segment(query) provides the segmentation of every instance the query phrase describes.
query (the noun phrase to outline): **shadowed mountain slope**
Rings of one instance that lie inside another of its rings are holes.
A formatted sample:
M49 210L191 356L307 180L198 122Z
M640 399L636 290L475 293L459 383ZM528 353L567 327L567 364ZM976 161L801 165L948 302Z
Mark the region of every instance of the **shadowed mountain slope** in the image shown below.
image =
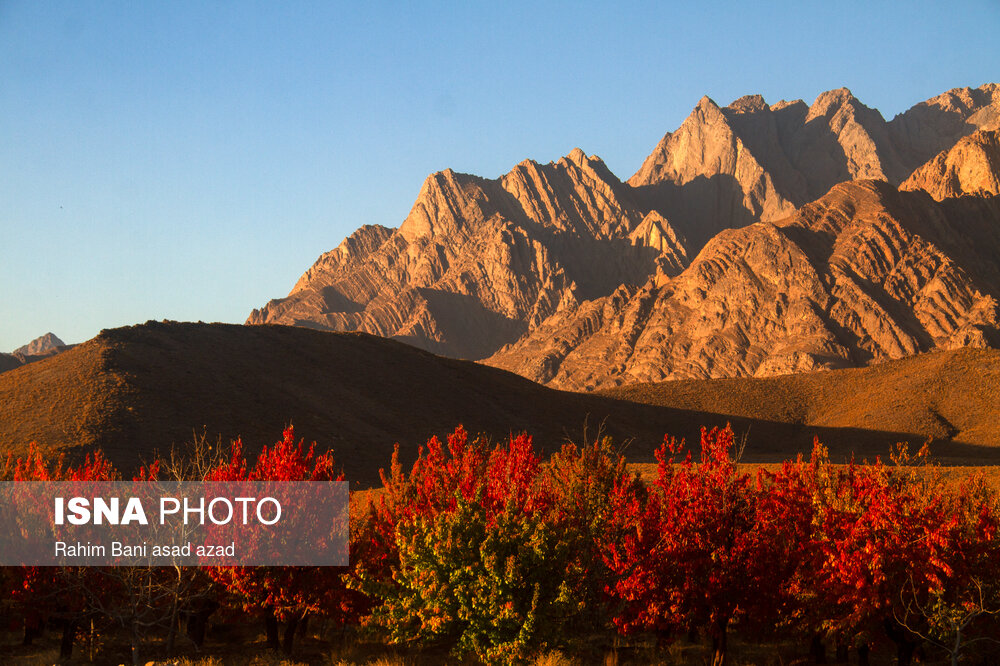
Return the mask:
M707 409L737 416L799 424L805 427L854 428L919 433L927 438L973 442L992 447L1000 447L1000 429L995 425L1000 419L1000 350L961 349L955 351L930 353L862 368L754 379L687 380L668 382L635 384L600 392L609 397L694 411Z
M527 429L546 450L558 449L568 434L579 435L588 419L594 429L603 420L613 436L640 438L649 452L669 428L687 428L693 418L679 418L666 410L549 390L509 373L467 362L439 357L398 342L364 334L337 334L293 327L151 322L143 325L103 331L99 336L62 354L0 374L0 441L6 451L22 453L33 440L46 450L62 450L76 456L100 446L117 465L130 470L142 458L192 440L194 430L227 439L242 436L250 452L279 439L285 424L294 423L297 434L333 450L351 480L374 483L380 467L387 467L394 442L401 442L405 460L432 434L445 434L461 422L472 432L487 432L497 437Z
M547 389L512 374L468 362L438 357L397 342L363 334L335 334L282 326L251 327L215 324L150 323L102 332L98 337L57 356L0 375L0 439L6 452L21 453L35 440L45 451L62 450L77 458L99 446L127 473L142 459L191 440L193 430L226 439L242 436L249 452L276 441L290 420L299 436L332 448L351 481L363 485L378 483L378 469L388 466L394 442L401 443L404 462L412 460L419 444L462 423L472 432L488 432L496 439L526 429L543 451L555 451L570 435L580 442L586 421L592 437L600 425L620 443L632 439L627 452L630 461L646 463L666 432L696 442L699 428L732 421L737 432L750 432L746 460L774 462L810 449L813 436L818 434L840 461L853 452L870 458L888 451L892 443L904 439L916 443L951 431L921 417L879 421L877 412L858 415L859 428L846 415L830 427L807 427L789 398L790 413L763 399L757 412L726 400L735 385L749 394L795 395L799 388L780 389L789 378L728 384L708 382L688 384L690 395L717 396L679 408L640 404L592 394L575 394ZM912 411L922 404L953 425L958 440L935 447L943 462L973 464L1000 462L1000 447L995 447L997 357L959 356L966 372L933 385L938 367L910 366L925 378L898 378L891 396ZM823 373L808 380L830 388L823 395L860 390L840 378L877 376L882 366L854 375ZM977 394L965 415L957 414L941 392L948 395ZM640 388L637 399L650 399ZM716 408L736 415L714 414Z

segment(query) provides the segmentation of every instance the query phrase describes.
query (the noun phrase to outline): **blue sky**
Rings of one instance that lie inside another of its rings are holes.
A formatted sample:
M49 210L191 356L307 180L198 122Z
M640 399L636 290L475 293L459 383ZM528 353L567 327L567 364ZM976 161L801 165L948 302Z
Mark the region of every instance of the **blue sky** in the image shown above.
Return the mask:
M601 156L623 180L634 172L664 133L677 127L704 93L721 103L758 91L770 102L801 97L810 103L823 90L844 86L888 118L949 88L1000 80L1000 2L692 3L428 3L44 2L0 0L0 351L8 351L50 330L69 342L82 342L104 328L160 319L242 322L252 308L285 294L314 259L363 223L399 226L428 174L447 167L495 178L526 157L547 163L578 147Z

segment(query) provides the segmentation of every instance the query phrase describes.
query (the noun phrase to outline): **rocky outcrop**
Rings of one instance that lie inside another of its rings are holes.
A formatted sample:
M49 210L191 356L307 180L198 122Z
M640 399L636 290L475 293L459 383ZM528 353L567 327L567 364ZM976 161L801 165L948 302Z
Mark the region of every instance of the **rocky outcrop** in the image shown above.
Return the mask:
M688 264L685 241L662 215L643 212L628 189L598 159L577 149L558 162L543 165L527 160L499 179L489 180L447 170L428 177L411 211L398 230L364 226L308 269L287 298L274 300L252 313L247 323L282 323L345 331L357 330L402 340L441 354L478 360L523 336L556 311L584 300L607 295L624 283L642 283L655 271L674 276Z
M899 358L927 350L996 344L1000 341L998 301L1000 294L1000 269L993 252L1000 244L1000 199L960 199L937 203L924 193L901 193L882 181L860 181L836 186L829 194L778 223L759 223L717 234L681 275L661 283L652 279L636 290L625 289L552 317L526 338L494 355L486 362L562 389L589 390L633 382L669 379L760 376L862 365L877 360Z
M943 151L913 173L900 187L904 190L924 190L937 200L965 195L994 196L1000 193L1000 131L978 131L960 140L952 149Z
M635 175L628 181L631 186L637 188L646 206L658 210L676 223L695 251L722 229L744 225L757 220L772 220L789 214L795 209L787 194L778 191L772 175L753 154L734 130L723 111L711 99L704 97L677 131L667 134Z

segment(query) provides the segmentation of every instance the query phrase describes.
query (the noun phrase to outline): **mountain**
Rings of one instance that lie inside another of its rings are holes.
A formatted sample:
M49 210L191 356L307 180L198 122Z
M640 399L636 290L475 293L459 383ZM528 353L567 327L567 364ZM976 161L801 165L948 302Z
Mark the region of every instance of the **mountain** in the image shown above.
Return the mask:
M710 238L723 229L742 227L757 221L774 221L827 193L836 184L852 180L875 179L898 185L917 167L977 129L1000 128L1000 85L988 84L977 89L959 88L917 105L887 123L879 112L862 104L845 88L824 92L808 107L801 99L769 106L760 95L745 96L722 108L705 96L678 130L667 134L627 183L637 190L645 206L659 210L691 241L690 249L696 253Z
M763 379L688 380L635 384L600 392L609 397L686 410L710 409L735 416L798 424L807 429L811 427L882 430L920 433L927 438L975 442L1000 452L1000 431L993 425L1000 414L1000 350L961 349L953 351L923 354L862 368L792 375ZM911 440L911 451L919 443Z
M978 131L961 139L951 149L943 151L915 171L899 188L906 190L924 190L937 200L967 195L984 196L995 196L1000 194L1000 131Z
M43 358L62 352L69 347L53 333L49 332L10 353L0 353L0 373Z
M398 339L448 356L478 359L489 355L502 345L515 341L561 308L612 292L620 283L643 281L649 273L677 274L688 262L684 241L660 214L640 210L629 188L621 183L599 159L576 149L560 161L543 165L527 160L499 179L489 180L447 170L427 178L409 215L397 231L377 226L362 227L307 270L287 298L274 300L250 315L249 324L278 323L333 330L355 330Z
M297 436L331 448L353 485L377 484L379 469L388 466L394 442L399 442L405 465L430 435L448 433L459 423L497 439L527 429L542 452L556 451L569 436L580 442L587 422L591 439L601 430L627 449L629 461L650 461L665 432L697 442L699 427L732 424L739 433L749 433L745 460L773 462L810 449L814 435L829 445L835 460L844 461L852 452L867 458L886 454L895 441L907 440L916 445L930 436L940 439L934 450L943 463L982 464L1000 461L1000 447L995 447L998 352L958 352L957 361L965 370L944 379L935 373L951 356L927 356L925 364L898 366L892 397L909 410L885 420L859 413L856 426L847 415L833 427L808 425L794 414L781 414L763 399L757 412L720 400L718 405L734 414L718 414L710 403L682 407L642 404L603 395L567 393L546 388L509 373L470 362L440 357L391 340L360 333L328 333L298 327L152 323L107 331L61 354L0 374L0 452L22 454L34 440L43 451L61 451L76 459L100 446L126 475L141 461L192 439L194 431L227 440L241 435L249 454L278 439L285 424L294 423ZM831 395L857 389L869 376L882 377L881 365L851 376L836 371L815 376ZM779 380L739 380L746 395L781 395L798 390ZM692 394L731 395L730 389L705 380ZM935 408L955 428L944 430L920 416ZM958 414L954 395L970 394L965 414ZM656 402L641 390L636 399ZM653 391L673 396L669 387Z
M1000 199L961 198L938 203L923 192L900 192L883 181L858 181L835 186L827 195L778 223L759 223L717 234L680 276L660 284L653 278L635 290L625 289L549 319L534 332L485 361L561 389L589 390L631 382L670 379L773 375L853 366L934 350L1000 344L1000 265L994 255L1000 244Z
M1000 123L1000 85L956 89L922 103L888 121L844 89L822 93L810 106L800 100L769 105L758 95L745 96L722 108L705 96L678 130L666 134L633 177L622 183L600 159L577 150L551 164L526 161L492 181L447 170L428 177L411 211L398 229L364 226L309 268L288 295L252 312L247 324L276 323L342 331L355 330L395 338L442 355L485 361L555 386L582 389L660 378L762 375L847 366L952 346L994 344L996 311L996 261L979 251L995 247L995 204L936 202L923 195L896 195L894 186L907 182L904 190L927 189L907 178L924 163L978 130L994 130ZM866 266L882 251L881 228L891 237L878 266ZM975 222L966 229L959 217L968 213ZM946 236L960 231L967 243ZM759 318L758 308L778 308ZM864 184L838 190L852 180Z
M12 354L0 353L0 373L19 367L24 364L23 359Z
M976 88L956 88L916 105L890 122L890 136L907 163L916 166L926 162L939 153L956 144L958 140L978 129L989 130L1000 129L1000 84L992 83Z
M35 339L29 343L15 350L12 354L31 355L41 355L61 347L66 346L64 342L51 332L46 333L46 334Z

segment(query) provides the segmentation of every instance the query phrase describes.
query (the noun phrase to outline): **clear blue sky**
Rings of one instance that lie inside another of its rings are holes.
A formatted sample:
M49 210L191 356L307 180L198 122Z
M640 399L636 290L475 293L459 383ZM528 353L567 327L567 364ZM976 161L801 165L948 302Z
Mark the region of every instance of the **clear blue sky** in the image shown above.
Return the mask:
M1000 81L1000 2L972 2L604 3L426 2L318 3L170 2L45 2L0 0L0 351L8 351L51 329L69 343L86 340L103 328L160 319L242 322L252 308L285 294L314 260L361 224L400 225L427 174L447 167L495 178L526 157L547 163L578 147L601 156L621 179L631 175L665 132L676 129L704 93L721 103L758 91L771 103L783 98L812 100L823 90L845 86L888 118L948 88Z

